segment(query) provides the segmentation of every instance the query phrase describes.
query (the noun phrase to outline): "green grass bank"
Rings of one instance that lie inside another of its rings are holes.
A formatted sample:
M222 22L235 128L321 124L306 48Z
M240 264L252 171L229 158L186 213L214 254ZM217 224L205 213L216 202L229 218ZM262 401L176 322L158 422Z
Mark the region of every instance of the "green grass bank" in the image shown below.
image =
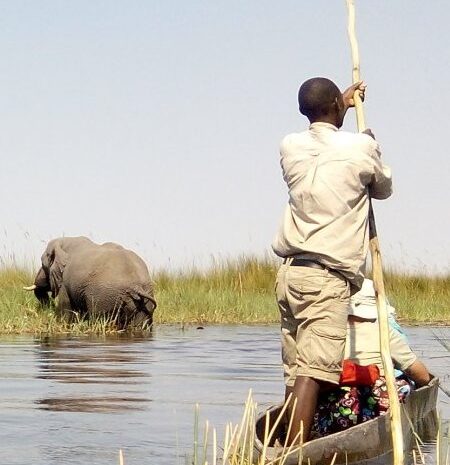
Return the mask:
M175 272L160 271L155 274L157 307L154 317L155 323L190 324L231 324L274 323L278 321L278 312L274 297L274 286L275 276L278 265L275 260L247 257L237 259L217 262L206 270L191 269ZM0 268L0 333L105 333L115 331L110 322L101 319L89 322L81 321L71 324L56 318L52 308L41 308L32 294L23 290L22 286L33 282L33 273L16 266ZM403 322L413 324L450 324L450 275L442 276L430 276L387 271L385 275L387 294L392 305L396 306L398 318Z

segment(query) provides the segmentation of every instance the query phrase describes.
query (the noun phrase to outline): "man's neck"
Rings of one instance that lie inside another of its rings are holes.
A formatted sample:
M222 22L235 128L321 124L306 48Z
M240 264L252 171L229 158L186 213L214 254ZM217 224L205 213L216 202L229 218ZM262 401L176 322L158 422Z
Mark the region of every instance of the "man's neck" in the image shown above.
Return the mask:
M337 124L336 118L335 118L331 116L323 116L319 118L314 120L310 120L310 122L311 124L316 123L325 123L330 124L336 127L338 127Z
M337 115L333 113L329 113L328 115L323 115L319 117L314 120L309 120L310 124L317 123L326 123L331 124L336 127L339 128L338 123L338 119Z
M327 129L335 131L338 131L339 129L335 124L321 120L319 121L311 122L309 128L312 129L318 129L322 130L323 129Z

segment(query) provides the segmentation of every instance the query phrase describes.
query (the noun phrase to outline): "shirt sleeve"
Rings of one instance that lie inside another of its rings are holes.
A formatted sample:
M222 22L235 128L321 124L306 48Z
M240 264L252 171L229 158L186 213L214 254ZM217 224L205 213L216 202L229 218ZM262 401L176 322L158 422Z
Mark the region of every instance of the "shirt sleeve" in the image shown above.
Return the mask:
M404 371L408 368L417 360L417 356L413 353L411 349L403 337L396 331L392 328L389 328L390 347L392 360L393 360L394 367L402 371Z
M392 176L390 168L382 163L381 158L381 153L379 145L377 142L370 138L369 155L371 158L373 165L373 172L370 184L369 185L369 193L372 198L380 200L388 198L392 193Z

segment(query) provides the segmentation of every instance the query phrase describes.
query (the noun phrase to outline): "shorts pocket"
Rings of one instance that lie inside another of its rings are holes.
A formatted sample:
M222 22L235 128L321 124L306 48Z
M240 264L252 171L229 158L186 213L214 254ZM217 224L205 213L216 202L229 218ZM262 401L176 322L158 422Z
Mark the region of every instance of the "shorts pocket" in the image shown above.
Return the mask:
M288 278L288 288L291 294L299 298L303 296L319 296L323 289L325 281L325 277L320 269L320 273L314 274L306 274L294 273L290 271Z
M342 368L342 362L344 355L345 344L347 331L346 327L317 325L309 327L310 335L310 342L309 346L310 352L311 367L322 370L326 372L340 372Z
M350 297L350 286L349 282L345 279L341 278L337 278L332 276L330 280L330 285L332 286L332 290L334 298L344 301L348 300Z

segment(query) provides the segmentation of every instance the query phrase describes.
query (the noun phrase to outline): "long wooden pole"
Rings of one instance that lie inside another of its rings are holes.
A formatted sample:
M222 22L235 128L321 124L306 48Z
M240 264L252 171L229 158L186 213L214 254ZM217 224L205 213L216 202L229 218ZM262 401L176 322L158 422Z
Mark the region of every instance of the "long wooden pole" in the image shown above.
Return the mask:
M381 254L378 240L372 204L370 201L369 212L369 221L370 249L372 260L373 280L375 289L379 326L381 355L389 398L390 406L390 419L394 460L394 465L403 465L404 461L403 440L400 405L398 398L390 349L389 336L389 327L387 307L383 276ZM360 81L360 71L359 54L355 28L355 11L354 0L346 0L348 11L348 33L351 47L353 67L352 76L354 84ZM357 123L358 129L360 132L366 129L362 102L358 89L354 95Z

